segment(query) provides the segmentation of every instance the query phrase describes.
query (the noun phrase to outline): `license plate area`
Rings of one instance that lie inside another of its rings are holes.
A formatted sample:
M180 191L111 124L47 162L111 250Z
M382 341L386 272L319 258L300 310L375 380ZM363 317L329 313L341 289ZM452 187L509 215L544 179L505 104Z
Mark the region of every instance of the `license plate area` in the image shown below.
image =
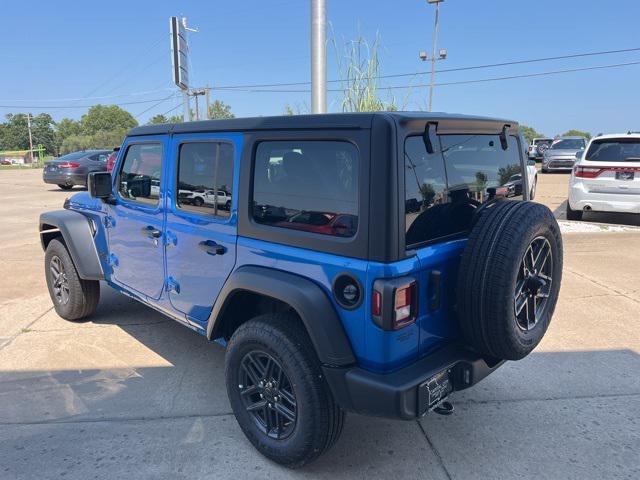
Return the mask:
M615 176L616 180L620 180L629 181L634 180L634 172L632 171L616 171Z
M418 390L418 411L420 415L424 415L435 407L450 394L453 389L451 378L451 370L447 369L431 377L419 385Z

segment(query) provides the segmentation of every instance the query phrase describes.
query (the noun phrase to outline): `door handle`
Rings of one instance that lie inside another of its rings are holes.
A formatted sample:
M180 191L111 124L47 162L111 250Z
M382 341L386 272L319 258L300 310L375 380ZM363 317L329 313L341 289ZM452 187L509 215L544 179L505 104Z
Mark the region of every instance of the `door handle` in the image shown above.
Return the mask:
M152 226L147 226L142 228L142 233L149 238L152 238L157 239L161 237L162 233L161 231Z
M198 245L200 249L204 251L210 255L221 255L225 253L227 249L223 246L217 243L212 240L204 240L206 241L201 241Z

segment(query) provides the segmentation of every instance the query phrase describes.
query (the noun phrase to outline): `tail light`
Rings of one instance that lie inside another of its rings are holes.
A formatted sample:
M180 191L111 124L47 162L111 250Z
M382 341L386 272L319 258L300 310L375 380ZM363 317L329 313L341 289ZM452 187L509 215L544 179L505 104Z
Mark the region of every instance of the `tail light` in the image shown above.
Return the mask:
M415 322L417 317L418 303L418 295L417 282L412 278L408 277L404 277L399 279L385 280L375 280L374 285L371 309L373 321L381 328L385 330L397 330Z
M66 161L68 162L62 162L57 165L59 169L60 168L76 168L80 167L80 164L76 162L70 162Z

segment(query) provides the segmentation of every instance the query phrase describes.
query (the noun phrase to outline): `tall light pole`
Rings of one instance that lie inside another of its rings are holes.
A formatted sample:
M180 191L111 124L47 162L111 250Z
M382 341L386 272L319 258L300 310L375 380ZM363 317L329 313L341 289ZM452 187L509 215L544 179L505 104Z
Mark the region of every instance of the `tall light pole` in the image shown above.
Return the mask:
M31 118L30 113L27 113L27 118L28 134L29 138L30 156L31 164L34 164L33 147L32 133L31 126Z
M428 109L430 113L432 110L433 92L435 81L435 66L437 60L446 58L446 51L441 51L439 56L437 56L437 39L439 23L439 4L445 0L427 0L427 4L436 4L435 21L433 40L433 45L431 59L431 73L429 87L429 100ZM426 61L426 58L422 59ZM421 53L421 58L423 57Z
M312 113L326 113L327 109L326 94L326 4L325 0L311 0L311 72L312 94Z

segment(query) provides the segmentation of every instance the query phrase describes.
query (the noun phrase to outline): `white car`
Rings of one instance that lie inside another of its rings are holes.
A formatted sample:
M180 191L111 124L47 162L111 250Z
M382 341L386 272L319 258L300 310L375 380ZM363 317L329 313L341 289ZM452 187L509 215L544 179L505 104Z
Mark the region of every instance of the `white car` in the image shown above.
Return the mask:
M192 191L181 189L179 193L180 198L182 201L186 201L196 206L210 205L211 206L217 204L218 208L222 208L230 210L231 206L231 195L227 192L219 189L217 193L217 198L214 190L206 189L200 189Z
M640 214L640 133L635 133L599 136L591 140L586 150L576 154L576 161L571 176L569 186L569 193L566 212L568 220L581 220L584 211L617 212L633 213Z

